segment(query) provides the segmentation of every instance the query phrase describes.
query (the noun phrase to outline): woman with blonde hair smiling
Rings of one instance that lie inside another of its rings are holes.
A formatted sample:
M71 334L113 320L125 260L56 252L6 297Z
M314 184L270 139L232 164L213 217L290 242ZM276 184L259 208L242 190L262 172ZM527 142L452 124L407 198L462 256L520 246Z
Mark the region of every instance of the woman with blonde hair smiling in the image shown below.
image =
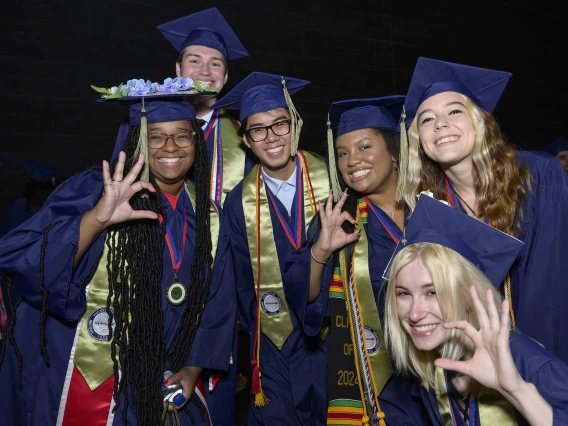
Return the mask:
M527 336L510 330L507 299L503 300L496 289L523 246L522 242L456 211L429 197L421 196L408 223L389 270L385 309L385 338L397 372L417 377L422 382L413 389L413 395L421 398L434 425L568 425L568 365Z
M510 300L510 317L513 325L533 337L566 362L568 362L568 341L565 337L568 330L568 292L565 285L568 274L568 228L565 221L568 216L568 186L562 169L557 161L545 153L519 150L507 142L496 119L492 114L512 73L468 66L419 57L406 98L404 120L407 126L407 133L401 132L400 177L397 189L397 199L405 201L412 210L416 204L416 195L423 191L432 191L436 198L447 201L452 207L523 241L525 245L500 286L500 293Z

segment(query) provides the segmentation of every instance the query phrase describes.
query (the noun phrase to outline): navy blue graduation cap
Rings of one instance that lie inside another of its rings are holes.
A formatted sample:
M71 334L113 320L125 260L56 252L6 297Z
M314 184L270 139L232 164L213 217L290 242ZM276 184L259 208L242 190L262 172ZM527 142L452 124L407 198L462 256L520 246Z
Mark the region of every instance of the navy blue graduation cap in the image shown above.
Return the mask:
M495 287L501 285L513 263L524 245L523 242L448 205L421 193L418 202L407 223L402 237L393 254L391 261L405 247L415 243L426 242L440 244L457 252L473 264L488 277ZM388 274L390 262L385 271L385 278Z
M397 95L384 97L346 100L332 103L328 115L328 121L327 138L330 178L335 201L338 201L342 193L337 174L335 159L335 152L333 136L333 129L337 130L337 137L358 130L370 128L387 129L399 132L399 121L405 99L405 96Z
M224 96L213 105L213 108L220 108L240 110L240 122L248 117L257 113L265 112L279 108L289 108L284 87L287 91L288 95L292 95L311 83L309 81L278 75L261 72L252 72Z
M211 8L165 23L160 25L156 28L163 34L180 54L187 46L194 45L199 45L215 49L222 53L228 61L248 56L248 53L242 44L217 8Z
M26 177L37 181L42 182L50 183L55 187L55 179L60 175L60 171L58 168L43 162L35 160L25 160L21 162L26 168Z
M398 95L384 97L363 99L356 99L340 101L332 103L329 112L330 129L337 129L337 137L350 132L362 129L370 128L387 129L399 131L399 121L403 105L406 97Z
M128 122L123 122L120 127L119 132L113 152L112 160L117 159L120 152L124 147L124 142L130 128L135 125L140 125L140 133L137 150L135 156L142 152L145 156L145 164L140 175L140 180L149 181L148 151L147 128L147 124L176 121L191 120L196 120L196 114L193 105L186 100L188 95L185 93L170 93L159 95L149 95L130 96L119 98L107 98L99 99L99 102L110 102L121 101L130 103Z
M412 123L421 104L427 99L437 94L450 91L460 93L468 97L481 108L489 113L493 112L512 74L508 72L493 70L437 60L419 56L410 84L401 118L402 128L406 129L406 123ZM407 171L408 143L406 131L400 133L400 166L395 199L401 202L405 190Z
M545 150L547 152L554 156L555 156L560 152L564 151L568 151L568 139L564 137L558 137L552 144L548 146Z
M493 70L420 57L417 62L412 78L404 106L407 124L412 122L421 103L430 97L443 92L452 91L466 95L480 107L489 113L493 112L512 74L508 72Z
M212 107L217 108L233 109L240 110L240 122L254 114L261 113L280 108L288 108L291 116L291 156L296 154L299 141L299 136L302 125L301 119L290 97L290 96L310 84L309 81L278 75L259 72L252 72L221 99L216 102Z

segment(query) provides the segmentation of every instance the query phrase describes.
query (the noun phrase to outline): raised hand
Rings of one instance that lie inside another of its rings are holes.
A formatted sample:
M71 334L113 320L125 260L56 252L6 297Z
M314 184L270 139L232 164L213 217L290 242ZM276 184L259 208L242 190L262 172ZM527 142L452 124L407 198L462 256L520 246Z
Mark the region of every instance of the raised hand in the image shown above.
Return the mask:
M129 203L130 198L136 193L144 189L155 192L155 188L149 182L143 181L135 181L144 164L144 155L141 153L136 163L127 175L123 178L125 160L126 156L122 150L119 155L118 161L112 178L111 179L109 163L103 160L103 172L104 194L92 211L92 216L100 225L103 229L114 224L137 219L157 219L157 214L151 211L139 210L133 210Z
M330 194L326 203L325 207L319 202L319 211L321 228L318 240L314 246L314 250L318 250L318 252L323 254L327 258L335 251L355 241L359 237L360 229L350 234L346 233L341 226L343 222L348 221L353 224L357 223L347 211L342 212L341 210L348 196L346 191L334 207L333 204L333 194Z
M486 290L487 312L479 299L475 287L471 285L470 292L480 325L479 331L467 321L458 321L445 323L444 327L448 329L461 329L471 339L475 346L475 352L471 359L464 361L456 361L442 358L435 361L435 365L442 368L459 372L471 377L483 386L495 389L502 393L516 393L525 383L519 374L511 354L509 339L509 300L503 300L500 320L491 289Z

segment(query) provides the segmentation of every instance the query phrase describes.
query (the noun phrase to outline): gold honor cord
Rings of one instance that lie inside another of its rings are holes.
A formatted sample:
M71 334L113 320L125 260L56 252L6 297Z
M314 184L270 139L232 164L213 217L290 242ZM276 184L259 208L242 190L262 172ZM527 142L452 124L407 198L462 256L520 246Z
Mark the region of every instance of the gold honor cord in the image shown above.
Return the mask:
M392 374L392 367L390 358L384 340L384 334L382 328L370 278L369 265L369 257L368 242L361 214L358 208L357 213L357 218L358 228L361 229L360 235L355 244L353 257L354 281L358 298L364 326L370 327L377 334L379 347L377 351L369 355L375 384L378 397Z
M222 171L222 182L221 205L223 205L226 194L231 190L243 179L245 170L246 147L243 141L238 135L235 121L225 110L221 109L219 122L221 126L223 164L218 166Z
M517 426L518 425L513 407L498 391L485 387L481 389L477 399L479 414L479 421L481 425ZM435 376L435 392L438 408L442 422L446 426L453 426L454 422L451 407L451 402L447 390L445 374L443 369L436 367Z
M292 329L292 325L284 292L280 267L275 243L271 217L266 191L259 165L255 165L243 181L242 196L243 210L245 219L251 264L256 287L260 287L260 300L268 293L276 295L282 306L269 316L262 308L260 315L262 332L281 350ZM329 184L326 165L321 157L308 152L299 151L302 166L303 180L303 188L295 189L304 191L304 219L306 228L317 212L317 202L326 200L329 193ZM258 221L260 221L260 235L256 236ZM260 250L260 264L257 256ZM259 207L259 213L257 219L257 207ZM260 281L258 275L260 265Z

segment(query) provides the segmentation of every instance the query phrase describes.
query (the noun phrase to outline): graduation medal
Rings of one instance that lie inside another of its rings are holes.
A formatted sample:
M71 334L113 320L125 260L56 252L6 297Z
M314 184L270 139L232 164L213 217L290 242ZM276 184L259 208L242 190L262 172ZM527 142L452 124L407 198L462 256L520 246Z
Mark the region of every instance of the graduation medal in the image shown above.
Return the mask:
M169 285L166 290L166 298L168 302L172 305L176 306L182 304L185 300L187 296L187 291L183 283L177 281L177 276L175 276L173 282Z
M177 306L183 303L186 299L187 295L187 291L184 284L179 281L178 282L177 273L183 259L187 229L185 198L185 191L182 190L180 197L181 197L182 207L182 216L183 226L180 226L181 232L181 238L179 243L181 247L180 251L176 248L171 229L166 222L166 240L172 260L174 272L174 279L170 285L166 289L166 299L170 305Z

